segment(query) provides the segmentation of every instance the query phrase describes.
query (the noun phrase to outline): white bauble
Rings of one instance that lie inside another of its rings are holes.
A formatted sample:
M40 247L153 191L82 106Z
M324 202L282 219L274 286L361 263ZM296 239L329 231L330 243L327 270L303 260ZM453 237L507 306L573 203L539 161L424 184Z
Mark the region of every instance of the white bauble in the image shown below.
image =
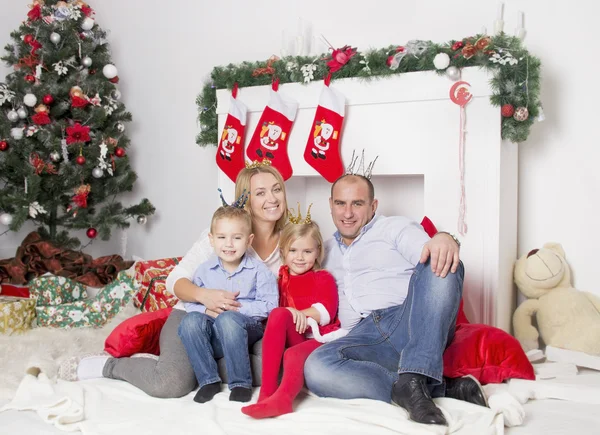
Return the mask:
M61 35L55 32L52 32L50 36L50 41L55 44L58 44L61 40Z
M446 74L448 78L454 81L459 80L461 74L460 69L456 68L458 67L451 66L446 69Z
M91 30L93 27L95 23L93 19L89 17L86 17L83 21L81 25L81 28L85 31Z
M18 128L12 128L11 131L11 138L12 136L15 140L19 140L23 138L23 128Z
M103 74L108 80L112 79L118 75L118 71L116 67L112 64L108 64L103 67Z
M440 70L444 70L445 69L449 66L450 62L450 57L445 53L439 53L433 58L433 63L436 69Z
M24 119L28 117L28 112L22 107L18 109L17 112L19 118Z
M95 178L102 178L103 174L103 170L98 167L95 167L92 172L92 176Z
M18 121L19 120L19 116L17 112L18 111L12 110L7 113L7 117L9 121L14 122Z
M24 104L30 107L34 107L37 103L37 98L34 94L28 93L30 94L26 94L23 99Z
M123 132L125 131L125 124L121 122L117 122L116 127L118 131L122 133Z
M88 56L87 56L82 59L82 65L89 68L92 64L92 59Z
M8 226L12 223L13 219L13 216L8 213L4 213L0 215L0 224L7 226Z

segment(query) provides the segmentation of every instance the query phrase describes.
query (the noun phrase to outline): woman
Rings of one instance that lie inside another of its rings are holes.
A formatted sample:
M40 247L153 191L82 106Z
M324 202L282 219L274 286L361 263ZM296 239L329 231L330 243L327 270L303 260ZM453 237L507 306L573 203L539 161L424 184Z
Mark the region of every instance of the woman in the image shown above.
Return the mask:
M209 242L207 229L168 276L165 287L180 299L162 329L159 341L161 352L158 360L151 358L115 358L103 356L94 356L82 358L78 365L74 365L73 373L61 377L80 380L103 376L108 378L124 380L141 389L151 396L163 398L173 398L188 395L196 386L196 379L184 347L178 335L178 327L186 313L181 301L202 303L206 308L220 314L228 310L235 310L240 304L236 301L234 293L219 289L200 288L192 283L191 279L198 265L208 259L213 252ZM260 260L276 275L281 265L278 244L281 230L287 221L287 207L285 187L282 176L273 166L260 165L241 170L236 179L235 198L239 197L244 191L251 193L246 206L252 217L254 238L248 254Z

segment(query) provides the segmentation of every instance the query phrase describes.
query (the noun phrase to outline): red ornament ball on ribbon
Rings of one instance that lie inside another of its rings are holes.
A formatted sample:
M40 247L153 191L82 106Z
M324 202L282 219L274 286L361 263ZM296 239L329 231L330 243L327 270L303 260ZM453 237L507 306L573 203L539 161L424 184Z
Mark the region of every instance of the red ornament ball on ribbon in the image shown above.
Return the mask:
M30 74L29 74L24 77L25 81L32 83L35 82L35 76L34 76Z
M84 156L81 155L77 157L76 160L75 160L78 165L83 166L86 162L86 160Z
M6 151L8 148L8 143L5 141L0 141L0 151Z
M450 92L450 97L451 101L460 106L463 107L471 100L473 96L471 93L471 87L469 83L464 81L458 81L451 87Z
M512 117L515 111L514 106L510 104L504 104L501 109L501 115L504 117L508 118Z
M119 82L119 78L120 77L116 76L114 77L110 79L109 78L109 82L113 83L114 84L118 84Z
M120 158L125 156L126 153L124 149L125 148L117 147L115 150L114 154L118 157Z
M34 36L30 34L28 34L24 36L23 41L27 44L32 44L30 43L34 40Z
M95 228L91 227L86 232L87 237L91 239L92 239L96 238L97 234L97 230Z
M48 95L43 96L42 100L44 104L49 105L53 103L54 101L54 99L52 95L50 94L46 94Z

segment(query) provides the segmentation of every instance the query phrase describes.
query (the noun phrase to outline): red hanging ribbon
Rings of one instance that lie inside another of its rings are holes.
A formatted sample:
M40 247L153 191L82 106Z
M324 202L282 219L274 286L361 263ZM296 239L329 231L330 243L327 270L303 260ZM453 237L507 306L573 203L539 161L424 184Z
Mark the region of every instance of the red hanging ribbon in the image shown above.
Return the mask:
M277 92L278 90L280 81L278 77L273 76L272 81L272 87L273 91Z
M232 96L235 100L237 98L238 90L238 84L239 83L235 82L232 91Z
M332 74L330 71L324 79L324 82L325 86L329 87L331 82Z

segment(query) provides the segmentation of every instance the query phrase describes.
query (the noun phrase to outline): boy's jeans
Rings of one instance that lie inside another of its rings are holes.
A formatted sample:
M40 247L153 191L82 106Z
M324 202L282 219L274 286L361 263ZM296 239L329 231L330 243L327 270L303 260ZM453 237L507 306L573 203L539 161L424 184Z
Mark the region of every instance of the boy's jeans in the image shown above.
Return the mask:
M264 330L261 322L234 311L225 311L215 319L203 313L197 312L188 313L181 322L178 333L186 350L197 380L200 387L220 381L216 359L225 358L226 368L230 389L237 387L252 388L252 378L249 353L249 347L262 338Z

